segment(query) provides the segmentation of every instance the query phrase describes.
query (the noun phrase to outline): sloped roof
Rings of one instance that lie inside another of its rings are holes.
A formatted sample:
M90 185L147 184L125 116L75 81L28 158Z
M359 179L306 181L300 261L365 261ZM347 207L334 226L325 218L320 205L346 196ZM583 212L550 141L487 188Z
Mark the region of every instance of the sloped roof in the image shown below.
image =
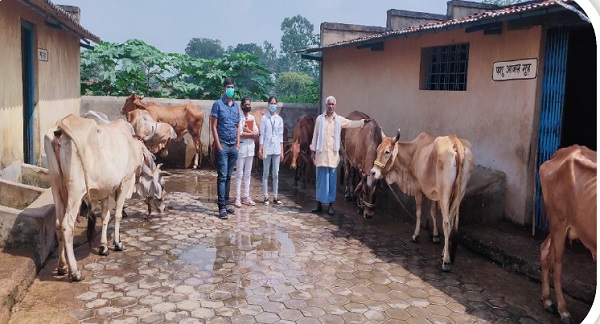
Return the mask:
M313 48L302 51L307 53L348 46L370 44L395 38L406 37L415 33L421 33L429 31L433 32L445 29L457 28L461 28L506 20L527 13L532 13L537 11L544 12L548 12L552 9L557 10L565 10L561 4L569 4L575 2L572 0L548 0L544 1L534 1L506 7L500 9L490 10L464 17L442 21L407 27L402 29L383 32L383 33L342 41L317 48Z
M101 39L83 27L68 13L63 9L48 0L18 0L21 2L43 16L52 23L54 23L74 33L83 39L89 40L97 43L101 42Z

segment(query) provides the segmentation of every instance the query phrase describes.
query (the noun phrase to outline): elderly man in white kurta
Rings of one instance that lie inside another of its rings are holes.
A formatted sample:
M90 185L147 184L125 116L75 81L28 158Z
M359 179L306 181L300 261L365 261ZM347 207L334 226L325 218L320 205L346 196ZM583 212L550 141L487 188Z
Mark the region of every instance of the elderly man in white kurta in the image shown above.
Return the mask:
M340 159L339 155L340 147L341 128L355 128L362 127L370 119L350 120L335 114L336 100L332 95L326 98L326 108L324 113L318 116L316 120L312 142L310 146L312 159L316 166L316 194L317 206L310 212L315 213L323 210L322 204L329 204L328 211L328 215L334 215L333 203L336 197L337 172L336 172Z

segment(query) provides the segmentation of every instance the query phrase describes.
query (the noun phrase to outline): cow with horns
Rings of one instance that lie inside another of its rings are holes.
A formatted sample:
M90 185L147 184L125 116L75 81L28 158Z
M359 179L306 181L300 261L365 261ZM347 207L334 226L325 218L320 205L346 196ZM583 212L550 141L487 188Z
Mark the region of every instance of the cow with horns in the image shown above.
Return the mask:
M385 178L388 184L396 183L405 194L416 197L416 226L412 239L416 242L419 236L421 221L421 205L424 197L431 200L431 216L433 220L433 232L434 242L439 242L439 236L436 221L436 202L438 203L442 214L444 238L445 242L443 251L442 270L449 271L454 260L457 243L457 234L459 222L459 206L464 196L474 163L470 142L455 135L437 137L423 132L412 141L399 141L400 135L400 129L395 138L387 137L383 139L377 150L377 158L371 171L372 176L376 179Z

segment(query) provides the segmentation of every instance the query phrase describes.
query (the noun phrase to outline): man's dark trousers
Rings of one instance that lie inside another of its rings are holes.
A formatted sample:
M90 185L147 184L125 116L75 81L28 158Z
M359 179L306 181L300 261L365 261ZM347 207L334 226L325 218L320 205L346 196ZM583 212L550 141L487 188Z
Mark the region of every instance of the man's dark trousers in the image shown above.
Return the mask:
M238 152L236 149L235 144L230 145L228 144L222 144L222 149L216 152L216 159L218 171L217 181L218 203L219 209L225 208L229 205L231 176L238 157Z

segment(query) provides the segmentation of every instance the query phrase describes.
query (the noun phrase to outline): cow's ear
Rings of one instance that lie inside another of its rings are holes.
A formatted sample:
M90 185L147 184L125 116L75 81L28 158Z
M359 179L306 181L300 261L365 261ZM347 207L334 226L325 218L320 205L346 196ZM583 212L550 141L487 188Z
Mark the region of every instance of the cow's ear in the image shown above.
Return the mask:
M399 127L396 135L392 142L394 144L400 139L401 131Z
M398 154L399 146L397 142L394 142L393 147L391 158L390 166L392 164L393 164Z

